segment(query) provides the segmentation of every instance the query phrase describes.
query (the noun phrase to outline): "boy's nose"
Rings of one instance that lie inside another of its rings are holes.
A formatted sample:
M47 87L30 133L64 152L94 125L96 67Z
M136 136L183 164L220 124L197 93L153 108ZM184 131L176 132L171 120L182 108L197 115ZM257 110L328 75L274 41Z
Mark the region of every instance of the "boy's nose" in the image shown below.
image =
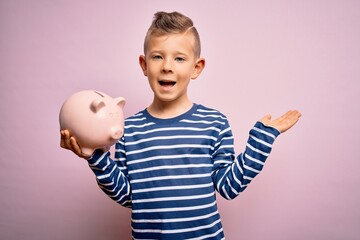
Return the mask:
M171 72L172 70L172 65L171 61L167 60L165 60L163 65L162 68L162 72Z

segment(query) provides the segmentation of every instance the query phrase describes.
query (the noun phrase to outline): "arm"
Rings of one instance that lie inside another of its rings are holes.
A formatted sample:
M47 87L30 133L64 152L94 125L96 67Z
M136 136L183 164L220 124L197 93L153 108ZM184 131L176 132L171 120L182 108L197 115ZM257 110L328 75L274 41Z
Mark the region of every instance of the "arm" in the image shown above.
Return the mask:
M110 158L110 152L104 152L100 150L95 151L92 157L88 161L90 167L96 176L97 182L99 186L109 197L123 206L131 208L131 192L130 183L126 174L127 170L125 163L125 151L121 150L125 144L120 140L116 145L116 151L114 160Z
M217 190L221 195L227 199L232 199L239 195L261 171L267 158L271 152L272 146L277 136L282 132L284 132L293 126L301 116L299 112L295 111L290 111L281 117L272 121L270 115L266 116L259 121L255 125L250 131L249 136L244 153L240 154L235 160L233 146L233 137L228 122L224 129L220 132L214 153L213 154L214 167L212 176Z
M61 130L61 139L60 146L73 152L78 156L87 160L90 167L96 176L99 187L111 198L115 201L122 205L126 207L131 207L131 193L130 184L127 175L126 158L124 148L124 144L123 140L119 141L116 145L116 151L114 160L110 158L110 153L107 149L103 149L97 150L90 156L83 154L75 138L70 135L69 131L65 130Z

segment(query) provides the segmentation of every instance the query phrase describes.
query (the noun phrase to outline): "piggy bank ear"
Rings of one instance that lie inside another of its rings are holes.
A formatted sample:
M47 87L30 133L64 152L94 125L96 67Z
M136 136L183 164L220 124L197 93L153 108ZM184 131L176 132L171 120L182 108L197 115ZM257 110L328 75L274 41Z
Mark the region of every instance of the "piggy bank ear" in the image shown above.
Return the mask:
M90 107L93 112L96 113L102 108L106 106L105 105L104 101L99 99L96 99L91 103Z
M126 100L124 98L120 97L119 97L115 99L116 104L120 107L123 108L126 102Z

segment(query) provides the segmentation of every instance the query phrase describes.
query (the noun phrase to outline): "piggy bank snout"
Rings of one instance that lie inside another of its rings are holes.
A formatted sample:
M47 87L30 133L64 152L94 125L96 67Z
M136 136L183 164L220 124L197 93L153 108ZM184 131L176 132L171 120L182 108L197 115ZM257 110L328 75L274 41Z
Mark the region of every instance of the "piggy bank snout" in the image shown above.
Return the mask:
M115 130L117 129L113 130L111 135L110 138L114 140L117 140L121 138L123 134L123 130L121 129L119 129Z

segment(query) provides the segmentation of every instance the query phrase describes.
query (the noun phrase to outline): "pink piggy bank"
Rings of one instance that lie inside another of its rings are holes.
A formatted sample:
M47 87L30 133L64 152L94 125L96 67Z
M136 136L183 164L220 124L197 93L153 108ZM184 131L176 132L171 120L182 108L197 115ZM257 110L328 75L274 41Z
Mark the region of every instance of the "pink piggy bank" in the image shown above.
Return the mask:
M95 149L104 148L108 148L117 142L122 137L124 130L124 119L123 108L125 104L125 99L121 97L113 98L99 91L87 90L75 93L66 100L61 108L59 116L60 128L69 130L70 134L74 136L84 154L88 155L92 155Z

